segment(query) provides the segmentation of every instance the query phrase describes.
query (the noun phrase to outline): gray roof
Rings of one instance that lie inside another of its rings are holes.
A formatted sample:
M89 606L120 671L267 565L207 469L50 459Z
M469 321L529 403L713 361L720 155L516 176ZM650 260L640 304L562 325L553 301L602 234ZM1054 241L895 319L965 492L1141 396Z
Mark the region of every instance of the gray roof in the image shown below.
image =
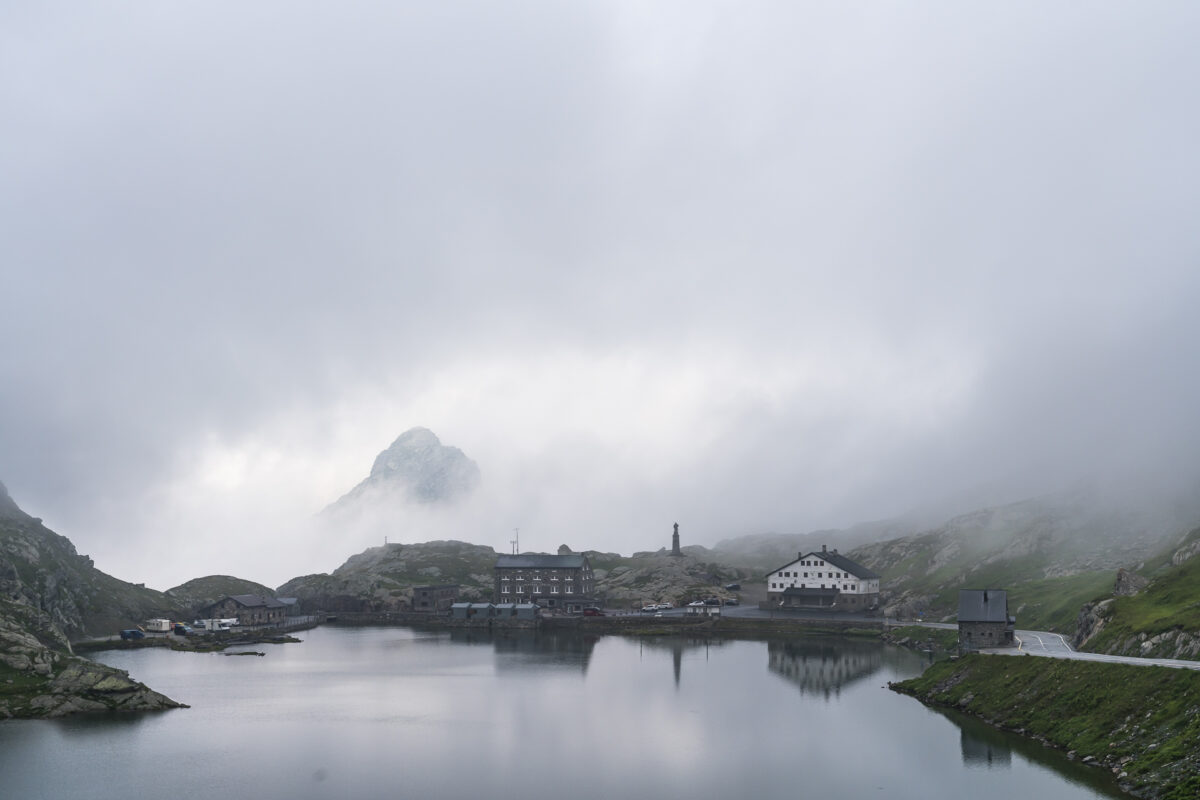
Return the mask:
M261 596L252 594L245 594L243 595L234 595L230 596L239 606L248 607L283 608L288 605L274 598L265 598Z
M564 568L582 568L587 565L587 557L581 554L557 555L535 554L521 554L519 555L498 555L495 567L500 568L534 568L541 569Z
M958 622L1008 622L1007 599L1007 594L1005 590L987 589L983 590L959 590Z
M819 558L831 564L835 567L860 579L881 579L880 575L850 559L833 551L824 550L819 552L815 551L800 555L795 559L768 572L767 576L792 565L799 561L812 558Z

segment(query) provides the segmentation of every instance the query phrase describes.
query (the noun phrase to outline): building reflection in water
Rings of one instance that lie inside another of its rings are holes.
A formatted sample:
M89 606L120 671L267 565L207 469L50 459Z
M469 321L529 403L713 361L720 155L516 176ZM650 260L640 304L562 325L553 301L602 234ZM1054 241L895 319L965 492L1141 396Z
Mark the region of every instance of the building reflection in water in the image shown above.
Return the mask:
M572 632L552 632L524 629L491 631L466 629L452 631L450 637L451 642L463 644L491 644L495 653L497 671L520 670L528 663L535 662L541 665L558 666L586 673L598 636L580 634Z
M649 637L639 639L639 647L643 650L667 650L671 651L675 685L678 690L681 678L683 655L686 651L708 651L725 645L727 641L719 639L695 638L681 636L657 638Z
M802 693L821 695L827 699L837 696L842 688L864 679L882 668L884 664L884 649L876 643L859 642L846 638L835 642L811 639L768 642L768 667L770 671L797 685Z
M1011 768L1012 751L1006 737L1003 733L986 727L968 726L963 725L961 729L961 749L964 766L989 769L996 768L1006 769Z

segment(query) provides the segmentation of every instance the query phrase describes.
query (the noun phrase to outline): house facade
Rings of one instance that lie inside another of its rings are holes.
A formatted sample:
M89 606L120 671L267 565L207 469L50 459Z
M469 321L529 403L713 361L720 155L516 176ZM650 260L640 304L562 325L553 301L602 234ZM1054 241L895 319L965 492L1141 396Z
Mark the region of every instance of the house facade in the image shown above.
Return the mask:
M200 611L200 616L206 618L237 618L243 626L275 624L283 622L288 612L289 606L277 599L248 594L242 595L228 596Z
M967 652L988 648L1015 646L1015 618L1008 613L1007 594L1006 590L985 589L981 590L960 590L958 616L959 652Z
M586 556L581 554L566 554L556 555L526 554L526 555L499 555L494 570L494 602L499 603L534 603L542 607L572 611L580 611L586 606L593 604L594 580L591 566Z
M863 611L878 607L880 576L867 568L838 553L836 549L830 551L823 545L821 552L800 553L796 559L767 573L768 605L781 607L818 608L846 611Z
M452 605L456 602L459 591L459 585L441 585L413 587L411 610L418 613L444 614L449 612Z

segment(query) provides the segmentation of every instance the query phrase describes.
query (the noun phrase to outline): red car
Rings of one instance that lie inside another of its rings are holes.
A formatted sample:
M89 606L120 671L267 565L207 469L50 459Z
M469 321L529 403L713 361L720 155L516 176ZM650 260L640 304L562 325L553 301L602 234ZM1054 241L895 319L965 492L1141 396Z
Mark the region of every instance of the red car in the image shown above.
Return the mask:
M583 609L583 616L605 616L605 612L599 608L593 607L588 607Z

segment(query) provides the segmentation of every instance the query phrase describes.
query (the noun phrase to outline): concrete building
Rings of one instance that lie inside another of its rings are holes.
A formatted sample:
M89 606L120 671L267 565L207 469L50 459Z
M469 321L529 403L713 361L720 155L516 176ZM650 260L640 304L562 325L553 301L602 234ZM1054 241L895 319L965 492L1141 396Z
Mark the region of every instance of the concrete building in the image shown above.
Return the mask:
M1006 590L985 589L981 590L960 590L958 616L959 652L967 652L988 648L1015 646L1015 618L1008 614L1007 595Z
M880 575L838 553L836 549L829 551L823 546L821 552L800 553L795 560L773 570L766 575L768 592L768 605L801 608L822 608L846 611L860 611L873 609L878 606Z
M459 591L459 584L449 585L421 586L413 588L412 611L420 613L444 614L449 612L452 605L456 602Z
M591 566L586 556L581 554L549 555L539 554L499 555L494 570L494 600L498 603L533 603L546 608L580 612L583 607L593 604L594 579Z

